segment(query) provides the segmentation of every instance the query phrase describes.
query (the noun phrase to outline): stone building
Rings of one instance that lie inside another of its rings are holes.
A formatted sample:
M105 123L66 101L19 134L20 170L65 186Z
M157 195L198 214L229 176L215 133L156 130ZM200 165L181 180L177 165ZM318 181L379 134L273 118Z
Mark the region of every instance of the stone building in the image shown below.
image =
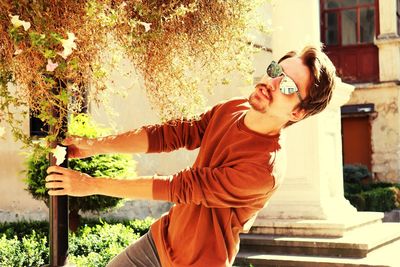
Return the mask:
M400 0L359 0L355 1L329 0L324 0L320 2L321 26L321 40L326 46L326 50L344 81L354 85L355 89L349 102L342 109L343 158L344 164L354 164L359 163L367 166L377 180L393 182L400 182L400 119L399 112L400 96L399 92L400 88Z

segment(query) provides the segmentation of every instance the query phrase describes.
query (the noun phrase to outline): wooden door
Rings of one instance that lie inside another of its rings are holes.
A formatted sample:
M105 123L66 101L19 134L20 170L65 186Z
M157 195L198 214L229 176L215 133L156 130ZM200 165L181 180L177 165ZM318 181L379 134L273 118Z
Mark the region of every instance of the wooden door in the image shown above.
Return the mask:
M372 153L371 136L371 131L370 116L361 116L359 117L346 117L342 118L342 128L343 164L361 164L367 166L371 172Z

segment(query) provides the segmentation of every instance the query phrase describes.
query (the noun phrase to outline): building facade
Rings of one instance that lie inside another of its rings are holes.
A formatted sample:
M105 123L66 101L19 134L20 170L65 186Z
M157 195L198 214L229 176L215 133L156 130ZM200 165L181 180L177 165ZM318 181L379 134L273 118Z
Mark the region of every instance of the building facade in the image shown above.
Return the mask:
M325 44L327 53L334 63L343 81L354 85L356 89L347 105L342 108L343 164L361 164L367 166L376 180L392 182L400 182L400 118L399 114L400 94L400 31L399 0L320 0L321 26L321 41Z

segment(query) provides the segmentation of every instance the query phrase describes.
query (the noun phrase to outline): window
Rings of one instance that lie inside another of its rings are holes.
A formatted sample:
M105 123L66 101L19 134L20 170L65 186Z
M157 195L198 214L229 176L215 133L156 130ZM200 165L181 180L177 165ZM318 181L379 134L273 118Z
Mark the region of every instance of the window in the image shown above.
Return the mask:
M345 46L352 45L369 44L373 43L377 27L377 9L375 0L321 0L322 22L322 34L323 42L328 46Z
M44 124L42 120L36 117L32 111L31 111L29 115L30 115L30 124L29 122L30 130L30 136L34 138L44 137L47 136L47 131L48 133L49 129L48 125Z

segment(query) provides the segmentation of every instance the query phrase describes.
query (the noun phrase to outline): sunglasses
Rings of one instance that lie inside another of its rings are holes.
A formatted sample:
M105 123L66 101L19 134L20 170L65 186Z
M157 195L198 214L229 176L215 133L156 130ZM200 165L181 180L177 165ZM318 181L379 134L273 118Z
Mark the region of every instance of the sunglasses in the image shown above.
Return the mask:
M277 78L275 77L283 76L283 77L280 83L280 92L286 95L290 95L294 93L296 93L301 103L303 102L303 100L299 92L299 90L294 81L284 73L282 68L277 62L273 61L272 61L268 67L267 70L267 75L272 78Z

